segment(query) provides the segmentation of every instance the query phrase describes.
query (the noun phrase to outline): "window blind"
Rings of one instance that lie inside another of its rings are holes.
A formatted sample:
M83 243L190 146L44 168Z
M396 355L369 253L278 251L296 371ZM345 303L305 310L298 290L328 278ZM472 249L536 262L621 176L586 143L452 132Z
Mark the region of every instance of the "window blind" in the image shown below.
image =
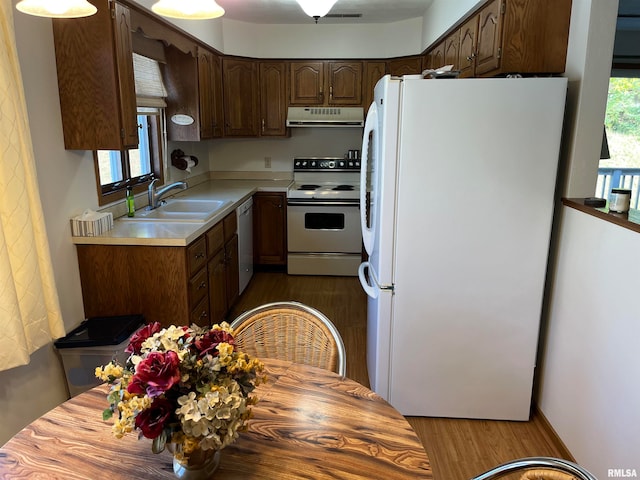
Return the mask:
M166 107L166 102L167 92L162 80L159 64L156 60L134 53L133 54L135 85L135 89L137 101L137 105L143 107Z

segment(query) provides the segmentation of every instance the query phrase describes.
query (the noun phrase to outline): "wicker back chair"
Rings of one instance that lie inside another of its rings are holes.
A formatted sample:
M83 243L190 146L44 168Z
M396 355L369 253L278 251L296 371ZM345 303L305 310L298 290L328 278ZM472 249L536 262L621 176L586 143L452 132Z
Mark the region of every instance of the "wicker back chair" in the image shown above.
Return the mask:
M313 308L297 302L276 302L262 305L240 315L231 324L235 334L235 340L240 350L257 357L282 359L327 369L344 376L346 372L346 357L344 344L336 327L325 315Z
M519 480L598 480L592 474L582 467L572 462L562 459L547 457L532 457L513 460L496 467L470 480L489 480L496 479L513 472L524 471Z

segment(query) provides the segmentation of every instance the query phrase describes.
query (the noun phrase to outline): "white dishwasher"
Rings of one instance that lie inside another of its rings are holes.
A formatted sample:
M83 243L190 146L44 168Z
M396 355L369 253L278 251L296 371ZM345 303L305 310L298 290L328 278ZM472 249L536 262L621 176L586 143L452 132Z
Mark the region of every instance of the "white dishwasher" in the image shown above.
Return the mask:
M253 215L252 210L253 200L250 198L237 208L238 228L238 252L239 274L239 293L242 293L251 279L253 274Z

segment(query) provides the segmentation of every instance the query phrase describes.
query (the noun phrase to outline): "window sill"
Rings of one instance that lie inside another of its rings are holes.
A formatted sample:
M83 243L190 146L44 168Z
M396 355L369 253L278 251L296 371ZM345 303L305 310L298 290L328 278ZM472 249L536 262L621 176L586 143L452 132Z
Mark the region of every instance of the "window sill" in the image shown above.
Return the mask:
M571 199L563 198L562 202L565 206L579 210L595 217L620 226L627 229L640 233L640 210L631 209L628 214L609 213L608 207L600 208L584 205L584 198L573 198Z

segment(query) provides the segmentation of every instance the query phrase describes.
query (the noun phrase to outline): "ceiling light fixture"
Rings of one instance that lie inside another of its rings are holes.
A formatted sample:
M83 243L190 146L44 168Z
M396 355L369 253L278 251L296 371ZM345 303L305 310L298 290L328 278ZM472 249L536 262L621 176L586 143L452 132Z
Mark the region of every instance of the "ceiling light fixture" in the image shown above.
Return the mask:
M325 16L331 9L337 0L297 0L297 1L307 15L314 18L316 23L318 23L318 19Z
M158 0L151 8L154 13L166 17L191 20L210 19L218 18L224 15L225 11L221 6L217 4L215 0Z
M16 5L16 9L26 14L42 17L55 18L73 18L86 17L97 13L97 8L86 0L22 0Z

